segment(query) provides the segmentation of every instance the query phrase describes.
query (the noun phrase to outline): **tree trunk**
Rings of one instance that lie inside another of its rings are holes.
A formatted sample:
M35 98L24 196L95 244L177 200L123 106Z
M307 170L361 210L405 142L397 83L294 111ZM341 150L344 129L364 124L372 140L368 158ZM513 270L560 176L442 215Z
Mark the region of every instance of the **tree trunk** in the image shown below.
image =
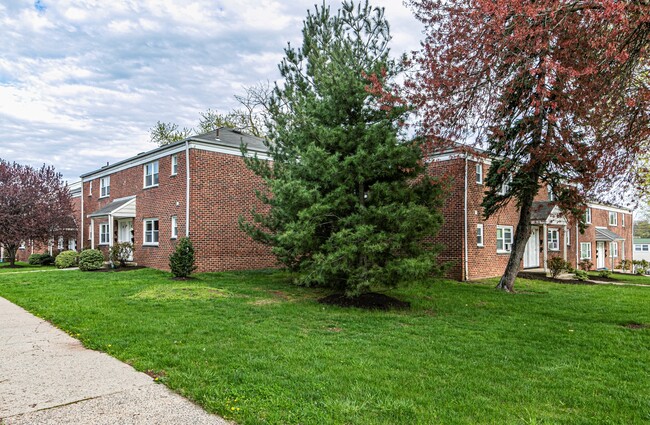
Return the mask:
M15 265L17 249L17 246L8 246L6 247L5 248L7 253L7 257L9 261L9 265L10 267L14 267Z
M520 269L520 266L526 246L531 230L531 225L532 207L534 196L533 194L526 194L525 199L522 200L519 219L514 238L511 254L507 265L503 275L496 288L509 292L514 292L514 285L515 279Z

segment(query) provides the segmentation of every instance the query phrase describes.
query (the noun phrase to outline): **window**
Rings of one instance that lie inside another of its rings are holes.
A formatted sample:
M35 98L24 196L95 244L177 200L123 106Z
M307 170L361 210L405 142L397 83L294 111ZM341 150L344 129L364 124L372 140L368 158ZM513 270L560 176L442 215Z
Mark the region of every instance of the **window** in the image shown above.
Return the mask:
M178 171L178 156L176 155L172 155L171 158L171 175L177 175Z
M92 196L92 191L93 185L92 183L94 182L90 181L89 186L89 192L88 196Z
M511 176L507 176L504 180L504 181L500 188L499 189L498 194L501 195L505 195L509 192L511 179Z
M61 235L58 239L57 249L59 250L63 250L64 248L64 239Z
M93 228L92 224L90 224L88 230L88 239L89 241L93 239Z
M547 184L548 201L555 201L555 197L554 195L552 186L549 184L548 186Z
M618 256L618 243L616 242L611 242L610 247L612 255L612 257L617 258Z
M483 224L477 224L477 234L476 232L477 240L477 246L482 247L484 246L483 237Z
M551 251L559 251L559 233L558 229L548 229L548 249Z
M565 243L567 246L570 245L570 231L571 230L567 229L565 231Z
M621 215L621 219L622 227L625 227L625 215L623 212Z
M100 198L106 197L110 196L110 176L99 179L101 180L100 181Z
M72 238L68 239L68 249L71 250L75 250L76 252L76 239Z
M150 187L157 186L159 182L159 161L154 161L144 166L144 187L146 188Z
M640 252L642 249L642 245L634 245L634 249L636 252Z
M476 166L476 183L479 184L483 184L483 166L481 163L477 163Z
M109 244L109 236L110 238L109 231L109 224L107 223L104 223L100 224L100 238L99 243L100 245L104 245Z
M639 244L635 245L635 251L638 252L648 252L650 247L650 245L644 244Z
M178 237L178 233L177 216L172 216L171 219L171 237L172 239L176 239Z
M25 241L21 241L20 244L19 249L21 250L25 250L26 248L26 243Z
M513 226L497 226L497 252L510 252L511 250L513 238L512 239L513 230Z
M611 212L610 210L609 215L609 225L612 226L617 226L617 213L615 212Z
M587 224L591 224L592 217L591 216L591 208L587 208L585 212L585 223Z
M144 245L158 245L159 239L159 223L158 219L144 219Z
M590 259L592 258L591 253L591 244L590 242L584 243L586 242L582 242L581 244L580 242L580 259Z

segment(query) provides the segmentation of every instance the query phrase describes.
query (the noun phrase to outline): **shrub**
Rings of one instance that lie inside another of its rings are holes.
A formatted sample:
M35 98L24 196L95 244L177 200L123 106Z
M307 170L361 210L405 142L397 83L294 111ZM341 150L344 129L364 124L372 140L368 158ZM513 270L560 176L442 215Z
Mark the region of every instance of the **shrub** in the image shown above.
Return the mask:
M132 252L134 251L134 247L132 243L128 242L121 242L123 243L118 243L112 246L110 252L110 258L113 264L119 263L120 267L125 267L127 262L131 256Z
M580 269L584 270L585 271L590 271L593 267L593 263L590 261L586 259L583 259L585 260L580 261L579 265Z
M574 275L575 273L575 277L577 280L584 281L588 280L589 275L588 274L586 271L582 270L575 270Z
M599 277L604 278L610 278L612 274L613 273L609 270L605 269L606 270L600 270L598 274Z
M645 275L647 270L641 267L637 267L635 270L635 273L638 275Z
M560 257L552 257L547 260L547 265L553 278L557 278L562 272L573 270L571 264Z
M75 251L70 250L68 251L63 251L57 256L55 260L55 264L57 268L68 268L76 266L78 264L78 260L79 254Z
M625 259L626 260L621 260L619 264L619 269L620 269L627 272L631 270L632 268L633 263L631 260Z
M31 265L40 265L40 260L42 256L42 254L41 254L33 253L35 254L31 254L28 258L28 263Z
M93 249L89 249L82 251L79 255L79 267L81 271L97 270L103 267L104 263L104 257L101 251Z
M194 257L194 251L192 243L189 238L185 237L179 239L175 249L175 252L170 255L169 264L173 277L186 278L197 268L194 265L195 258Z

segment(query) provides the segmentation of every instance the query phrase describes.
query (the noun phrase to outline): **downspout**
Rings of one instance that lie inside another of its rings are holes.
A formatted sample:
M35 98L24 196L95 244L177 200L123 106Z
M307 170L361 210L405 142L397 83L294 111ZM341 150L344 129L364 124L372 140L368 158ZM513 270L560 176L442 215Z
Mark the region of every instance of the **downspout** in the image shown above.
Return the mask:
M189 238L190 226L190 171L189 148L189 141L186 140L185 145L185 161L186 183L186 197L185 232L185 236Z
M579 226L577 220L575 225L576 229L576 235L575 239L576 253L576 269L580 268L579 267L580 261L580 250L579 231Z
M466 152L465 157L464 184L464 277L466 281L469 280L469 275L468 268L469 270L468 247L468 156Z
M78 242L77 247L77 251L79 247L79 243L81 244L81 248L83 251L84 243L84 189L84 185L83 187L84 181L82 177L81 182L81 197L80 216L81 214L80 221L80 239Z

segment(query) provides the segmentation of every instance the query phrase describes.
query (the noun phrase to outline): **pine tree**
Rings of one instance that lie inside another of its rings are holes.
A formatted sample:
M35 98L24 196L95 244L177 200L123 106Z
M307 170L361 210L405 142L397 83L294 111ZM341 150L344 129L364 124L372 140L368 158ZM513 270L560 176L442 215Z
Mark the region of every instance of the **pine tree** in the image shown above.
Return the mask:
M187 278L197 268L194 264L195 260L193 244L190 239L186 237L183 237L179 239L174 252L170 255L169 264L173 277L180 278Z
M285 83L276 87L270 101L270 132L268 146L271 162L255 158L246 159L249 167L267 182L268 192L257 194L269 207L268 212L253 211L253 223L240 220L241 226L255 239L271 246L280 262L297 273L297 284L333 287L352 297L378 287L392 287L401 283L427 277L441 270L435 258L439 249L426 241L435 235L443 220L439 210L442 198L440 185L426 174L420 145L415 141L402 141L400 129L407 112L404 107L386 104L377 87L390 87L398 73L398 66L389 56L389 28L382 9L345 1L337 14L331 14L329 7L317 7L304 21L302 48L296 49L288 46L279 68Z

